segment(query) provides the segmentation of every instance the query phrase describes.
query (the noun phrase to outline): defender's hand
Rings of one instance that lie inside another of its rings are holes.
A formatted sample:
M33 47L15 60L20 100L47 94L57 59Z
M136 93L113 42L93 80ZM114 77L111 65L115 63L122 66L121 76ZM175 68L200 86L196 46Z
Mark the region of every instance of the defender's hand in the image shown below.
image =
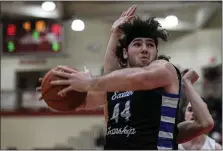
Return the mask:
M134 6L131 6L128 10L123 12L121 16L120 15L119 19L114 22L111 30L112 32L120 34L121 32L120 28L118 28L126 22L129 22L134 16L134 14L136 10L137 6L136 8L136 5L132 5Z
M181 79L188 81L189 81L193 84L195 82L199 79L199 74L198 76L197 72L192 69L185 69L183 72L183 78Z

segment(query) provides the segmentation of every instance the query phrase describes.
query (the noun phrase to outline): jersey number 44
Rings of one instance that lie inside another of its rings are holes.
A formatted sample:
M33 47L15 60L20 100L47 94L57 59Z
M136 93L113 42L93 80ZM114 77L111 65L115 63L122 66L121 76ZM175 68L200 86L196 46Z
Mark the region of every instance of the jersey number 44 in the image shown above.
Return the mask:
M125 103L125 107L123 111L120 111L120 103L117 103L114 107L111 119L109 120L115 120L116 124L117 122L118 124L119 118L123 118L127 121L129 121L130 116L131 118L130 107L130 100Z

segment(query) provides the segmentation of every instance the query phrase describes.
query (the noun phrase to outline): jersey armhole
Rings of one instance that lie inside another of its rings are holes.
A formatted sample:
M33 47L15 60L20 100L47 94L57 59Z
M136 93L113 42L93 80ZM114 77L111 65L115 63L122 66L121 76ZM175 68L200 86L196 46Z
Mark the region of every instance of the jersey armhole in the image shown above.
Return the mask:
M155 92L161 94L163 96L169 97L172 98L180 98L181 94L181 78L182 80L181 74L178 68L176 67L172 64L174 67L177 73L179 84L179 90L178 94L175 94L164 92L162 88L154 90Z

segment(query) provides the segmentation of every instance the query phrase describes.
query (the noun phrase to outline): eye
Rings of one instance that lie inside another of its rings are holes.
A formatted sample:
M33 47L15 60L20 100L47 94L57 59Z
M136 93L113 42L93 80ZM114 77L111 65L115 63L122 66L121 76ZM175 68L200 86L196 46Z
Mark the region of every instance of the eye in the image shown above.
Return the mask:
M152 43L148 43L147 46L149 47L153 47L156 46Z
M142 45L138 42L134 43L133 45L138 47Z

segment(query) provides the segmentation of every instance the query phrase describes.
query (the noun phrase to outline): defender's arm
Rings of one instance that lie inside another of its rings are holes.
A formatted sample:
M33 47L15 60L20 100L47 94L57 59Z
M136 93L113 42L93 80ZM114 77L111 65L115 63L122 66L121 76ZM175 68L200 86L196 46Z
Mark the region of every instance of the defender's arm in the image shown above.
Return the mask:
M213 127L214 126L214 122L210 113L206 105L198 94L194 89L191 82L183 79L183 90L186 96L186 97L190 102L193 109L193 111L196 117L195 121L185 121L178 124L179 133L177 138L177 142L179 143L183 143L189 141L198 136L202 134L208 133Z

